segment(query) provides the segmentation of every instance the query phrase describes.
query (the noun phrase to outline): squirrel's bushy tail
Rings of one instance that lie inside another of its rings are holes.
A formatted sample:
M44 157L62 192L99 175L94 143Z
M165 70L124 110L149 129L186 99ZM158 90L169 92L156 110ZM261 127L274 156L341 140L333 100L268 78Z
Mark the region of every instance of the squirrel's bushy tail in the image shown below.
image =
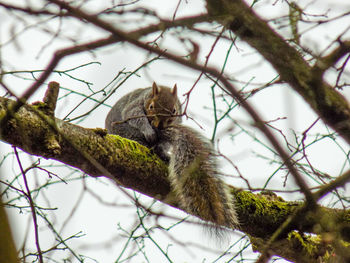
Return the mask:
M171 184L179 199L180 205L183 209L207 221L213 222L215 226L225 226L231 228L236 228L239 224L236 214L233 198L229 191L229 187L220 179L218 175L215 155L211 144L197 132L190 128L182 125L173 125L162 131L163 138L170 146L170 153L169 173Z

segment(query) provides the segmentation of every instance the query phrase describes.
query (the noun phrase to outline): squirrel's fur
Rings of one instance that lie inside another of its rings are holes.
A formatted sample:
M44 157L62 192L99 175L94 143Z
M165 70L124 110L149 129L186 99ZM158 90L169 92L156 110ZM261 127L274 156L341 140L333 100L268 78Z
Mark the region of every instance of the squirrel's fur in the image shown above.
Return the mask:
M172 187L178 198L181 208L211 223L216 227L224 226L234 228L239 224L236 214L233 198L229 191L229 187L220 179L217 170L216 157L211 143L193 129L180 124L181 105L177 97L177 85L172 89L154 84L152 88L138 89L122 97L113 107L106 118L106 127L109 133L116 134L137 141L145 146L152 147L158 155L169 162L169 178Z
M217 170L216 157L211 143L196 131L183 125L176 125L174 124L162 130L158 145L162 147L164 152L168 152L170 161L169 166L169 175L171 184L179 200L180 206L185 210L207 221L214 223L214 226L224 226L232 228L236 228L239 224L236 214L233 198L228 186L220 179Z

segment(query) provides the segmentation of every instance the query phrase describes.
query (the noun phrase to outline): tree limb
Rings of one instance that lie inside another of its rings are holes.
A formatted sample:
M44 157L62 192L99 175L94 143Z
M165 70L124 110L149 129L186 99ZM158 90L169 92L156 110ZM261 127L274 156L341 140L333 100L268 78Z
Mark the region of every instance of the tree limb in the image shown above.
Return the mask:
M86 129L55 118L55 122L59 132L55 131L47 122L36 113L43 106L38 104L34 106L25 105L7 122L2 126L0 132L2 141L6 142L19 147L30 154L41 156L59 161L79 169L91 176L106 176L88 160L84 156L83 152L88 154L108 171L109 177L122 186L130 188L178 208L177 203L167 178L167 166L155 155L148 149L135 142L122 138L116 135L109 135L102 129ZM232 192L235 196L240 225L239 229L252 237L266 240L291 215L300 207L300 203L277 200L270 200L263 196L232 188ZM336 233L344 233L341 237L345 240L350 240L350 211L327 208L321 208L320 213L311 213L301 218L300 222L289 227L291 229L319 234L319 230L315 231L314 226L320 223L320 215L331 218L332 225L337 226ZM4 117L8 109L15 101L0 97L0 120ZM294 243L285 236L281 238L292 249ZM59 147L52 147L52 141L58 142ZM324 256L325 252L318 251ZM70 143L74 141L75 147ZM317 262L312 260L308 262ZM276 254L282 256L284 254Z
M253 10L242 0L207 0L207 7L208 13L214 17L219 22L226 26L242 39L259 52L273 67L279 74L281 79L289 84L294 90L298 92L320 117L327 124L340 134L350 144L350 107L348 101L339 93L321 78L319 68L310 66L296 49L291 46L263 20L255 14ZM349 52L347 41L327 57L323 59L328 64L334 63L347 52Z

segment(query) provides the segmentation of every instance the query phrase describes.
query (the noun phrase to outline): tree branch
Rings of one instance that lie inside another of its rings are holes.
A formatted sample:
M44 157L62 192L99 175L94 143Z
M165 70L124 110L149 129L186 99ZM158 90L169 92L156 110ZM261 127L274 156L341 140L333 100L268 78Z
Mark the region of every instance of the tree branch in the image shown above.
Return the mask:
M219 1L213 0L207 0L207 7L208 13L225 26L229 23L229 28L238 36L259 52L274 68L279 73L281 80L286 82L303 97L306 102L313 108L323 121L336 131L350 144L350 107L347 100L327 83L320 78L319 69L316 70L307 63L299 52L287 43L287 41L270 28L266 22L257 16L249 6L243 0L223 0ZM328 62L333 63L348 50L348 43L346 43L329 56L324 59Z
M326 56L320 58L317 62L315 66L316 67L323 72L325 71L336 64L341 58L350 53L350 41L347 41L343 42L339 40L339 42L338 40L339 46Z
M24 105L13 117L1 127L1 140L16 146L31 154L57 160L71 166L75 167L92 176L106 176L83 156L83 151L106 169L110 175L108 177L124 187L130 188L178 208L175 197L171 190L167 175L167 166L155 155L148 149L135 142L122 138L116 135L109 135L102 129L87 129L55 119L59 132L53 131L51 126L34 112L43 107L39 105L34 106ZM244 232L255 238L267 239L282 223L300 207L300 203L275 200L269 200L265 197L232 188L232 192L235 196L238 215L241 225L239 230ZM342 237L345 240L350 240L350 233L345 230L350 229L350 211L326 208L321 208L324 215L332 219L332 225L337 226L337 233L344 233ZM301 231L314 233L314 225L319 224L320 218L319 214L310 213L295 224L290 226L290 230L295 229ZM0 97L0 120L6 115L9 107L14 101ZM53 151L50 142L55 135L55 140L59 145L59 150ZM293 249L293 243L284 237L281 238ZM70 142L74 142L74 148Z

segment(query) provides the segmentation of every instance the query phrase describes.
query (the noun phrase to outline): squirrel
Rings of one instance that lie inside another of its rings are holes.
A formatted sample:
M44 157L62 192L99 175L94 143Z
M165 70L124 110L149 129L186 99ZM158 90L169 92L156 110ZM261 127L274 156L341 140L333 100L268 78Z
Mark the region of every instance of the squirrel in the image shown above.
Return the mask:
M231 228L237 228L239 225L233 198L228 187L220 178L217 171L217 165L215 153L211 143L199 133L192 128L179 124L172 124L162 130L158 145L163 151L169 155L169 177L171 185L179 201L180 207L203 219L212 223L215 229L219 230L224 226Z
M154 146L157 140L157 130L160 130L168 126L173 123L181 123L181 106L177 94L177 87L175 83L173 89L163 86L159 86L154 82L151 88L141 88L127 94L117 101L108 114L105 121L105 126L108 132L112 134L117 134L123 137L136 141L145 146L150 147Z
M177 96L177 85L172 89L163 86L159 86L154 82L151 88L139 89L127 94L116 103L108 114L105 123L109 133L116 134L129 139L135 140L144 145L153 148L158 155L164 160L169 161L169 179L173 190L178 198L180 207L201 218L212 223L215 228L220 229L222 225L233 229L239 225L235 210L233 197L229 192L229 187L218 177L215 153L210 142L197 132L189 127L181 125L181 105Z

